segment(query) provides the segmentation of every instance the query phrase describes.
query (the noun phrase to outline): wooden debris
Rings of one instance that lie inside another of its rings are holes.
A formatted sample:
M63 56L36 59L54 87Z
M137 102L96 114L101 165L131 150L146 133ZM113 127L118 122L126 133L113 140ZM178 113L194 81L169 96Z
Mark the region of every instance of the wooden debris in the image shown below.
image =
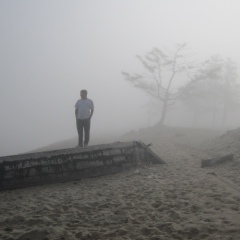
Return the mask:
M201 166L202 168L212 166L218 164L224 163L229 161L233 161L233 154L229 154L227 155L211 159L203 160L201 162Z

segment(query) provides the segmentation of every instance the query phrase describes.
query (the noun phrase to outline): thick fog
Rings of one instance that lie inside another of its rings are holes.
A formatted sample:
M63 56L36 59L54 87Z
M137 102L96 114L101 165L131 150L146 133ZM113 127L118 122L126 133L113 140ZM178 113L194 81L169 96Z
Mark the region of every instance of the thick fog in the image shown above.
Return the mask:
M80 98L79 93L80 89L87 89L89 98L93 100L95 107L95 111L92 120L91 136L116 134L120 135L132 130L149 127L157 123L160 114L152 114L153 104L148 104L152 99L143 91L133 87L130 83L125 80L121 72L142 73L144 69L135 55L143 55L154 47L161 49L172 49L175 44L186 42L198 62L204 61L213 55L218 54L225 58L229 57L239 65L240 40L239 15L240 2L236 0L203 0L199 1L185 0L128 0L120 1L104 0L100 1L94 0L50 0L34 1L30 0L14 1L0 0L0 62L1 66L0 75L0 156L25 152L62 140L74 137L77 133L75 124L74 107L76 101ZM168 115L166 124L174 125L191 125L191 121L187 122L178 107L174 107ZM232 126L237 127L237 121L232 120ZM236 111L234 119L239 119L239 115Z

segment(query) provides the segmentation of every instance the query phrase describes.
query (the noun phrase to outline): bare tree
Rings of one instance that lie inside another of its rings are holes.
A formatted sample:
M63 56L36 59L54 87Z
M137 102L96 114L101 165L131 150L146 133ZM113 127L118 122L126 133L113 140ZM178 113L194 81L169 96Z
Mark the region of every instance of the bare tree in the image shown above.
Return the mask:
M238 75L237 74L237 70L236 63L234 62L229 58L224 61L223 84L223 88L224 90L223 101L222 120L222 126L225 127L227 118L230 112L239 108L240 104L240 97L239 99L240 91L240 86L237 82Z
M188 53L189 52L185 44L179 44L175 46L174 51L163 51L157 48L153 48L152 51L147 53L144 57L138 56L137 57L142 64L146 71L145 73L141 74L136 74L132 75L126 72L122 72L126 80L130 81L133 86L138 88L144 91L148 94L159 100L161 104L161 117L159 122L161 126L165 120L167 112L170 106L176 103L180 97L186 90L186 88L178 90L173 90L173 84L174 80L183 81L190 78L191 79L192 74L195 67L195 64L192 59L193 55Z
M205 117L207 116L211 117L210 118L212 127L216 126L216 120L222 118L221 125L223 128L226 123L227 116L231 112L239 107L239 90L239 86L236 81L237 79L237 75L236 64L230 59L223 60L220 56L216 55L210 58L209 60L204 62L202 66L199 70L195 78L202 80L193 85L187 84L181 88L183 92L185 88L188 90L184 96L181 97L186 107L195 114L195 119L198 119L203 112Z

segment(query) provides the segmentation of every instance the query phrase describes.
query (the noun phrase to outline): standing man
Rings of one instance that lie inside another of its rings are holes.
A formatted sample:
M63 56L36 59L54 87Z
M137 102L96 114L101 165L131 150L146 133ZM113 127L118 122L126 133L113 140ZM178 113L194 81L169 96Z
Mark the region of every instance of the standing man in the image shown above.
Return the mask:
M79 138L78 141L78 147L83 147L83 142L85 147L86 146L87 146L89 142L90 128L90 124L91 118L93 114L94 110L94 105L92 100L87 98L87 90L81 90L80 93L81 99L78 100L75 105L75 112L77 129ZM83 141L83 129L84 131L84 142Z

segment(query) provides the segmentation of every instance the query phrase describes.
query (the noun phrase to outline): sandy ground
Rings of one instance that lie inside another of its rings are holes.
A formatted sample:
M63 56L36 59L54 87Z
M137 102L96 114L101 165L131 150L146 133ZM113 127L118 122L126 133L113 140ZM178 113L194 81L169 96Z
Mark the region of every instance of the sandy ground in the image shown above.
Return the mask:
M130 133L124 136L123 140L139 139L147 143L153 143L152 149L168 164L145 166L117 174L67 183L61 183L16 190L0 192L0 240L38 240L57 239L61 240L88 239L119 239L154 240L181 239L236 240L240 239L240 160L238 156L238 146L237 142L240 135L239 129L211 140L221 133L212 131L189 129L164 129L160 131L144 129L136 133ZM209 168L201 168L201 160L229 152L234 153L234 161Z

